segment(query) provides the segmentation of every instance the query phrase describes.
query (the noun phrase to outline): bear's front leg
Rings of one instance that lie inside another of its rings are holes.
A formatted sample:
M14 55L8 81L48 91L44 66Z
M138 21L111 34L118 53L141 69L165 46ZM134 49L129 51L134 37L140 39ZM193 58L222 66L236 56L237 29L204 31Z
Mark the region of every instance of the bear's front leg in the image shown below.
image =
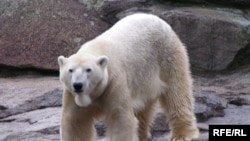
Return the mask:
M84 118L77 118L69 116L64 115L62 118L61 125L61 130L60 128L61 136L61 141L94 141L94 136L95 138L94 131L93 120L88 119ZM79 113L74 113L77 114Z
M107 122L107 140L110 141L138 141L137 129L138 127L138 121L131 110L120 108L115 109L115 110L108 113L107 114L106 120Z
M137 132L138 128L138 121L136 117L135 116L134 111L132 106L132 102L127 86L126 88L126 84L127 83L123 84L117 82L126 82L124 81L116 81L115 85L109 89L107 91L106 99L104 103L105 103L106 118L107 130L107 141L138 141L138 136Z
M64 92L63 99L63 111L62 115L60 132L61 136L61 141L94 141L95 136L95 132L94 125L93 126L94 120L93 115L91 115L89 108L83 108L79 107L75 104L74 99L72 94L67 92Z

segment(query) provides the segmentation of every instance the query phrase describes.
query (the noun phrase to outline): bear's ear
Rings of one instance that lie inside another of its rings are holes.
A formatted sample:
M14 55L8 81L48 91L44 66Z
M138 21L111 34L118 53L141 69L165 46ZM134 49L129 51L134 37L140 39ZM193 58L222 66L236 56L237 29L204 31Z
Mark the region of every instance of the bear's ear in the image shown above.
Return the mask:
M62 67L65 63L66 58L64 56L60 56L59 55L58 60L59 67Z
M108 57L106 56L100 56L97 61L98 64L103 68L105 68L107 66L108 62Z

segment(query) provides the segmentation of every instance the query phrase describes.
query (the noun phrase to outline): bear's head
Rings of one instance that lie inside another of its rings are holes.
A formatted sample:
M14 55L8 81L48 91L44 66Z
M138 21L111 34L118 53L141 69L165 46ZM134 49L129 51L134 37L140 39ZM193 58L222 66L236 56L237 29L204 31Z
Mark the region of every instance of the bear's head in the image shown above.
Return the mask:
M108 58L105 56L101 56L97 57L92 55L88 55L74 54L68 58L61 56L58 57L58 62L60 69L60 80L63 84L65 89L66 89L74 96L75 100L75 101L78 106L85 107L91 104L93 100L100 96L104 91L107 85L108 81L108 74L107 70Z

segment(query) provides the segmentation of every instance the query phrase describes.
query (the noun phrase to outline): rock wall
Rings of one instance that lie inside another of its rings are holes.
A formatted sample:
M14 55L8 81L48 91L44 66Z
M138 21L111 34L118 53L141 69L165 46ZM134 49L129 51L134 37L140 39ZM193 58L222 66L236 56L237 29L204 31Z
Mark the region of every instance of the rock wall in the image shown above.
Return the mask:
M18 1L12 0L0 0L0 66L9 66L21 68L33 68L49 70L58 70L57 59L58 54L67 56L75 52L81 44L93 38L107 29L124 16L137 12L144 12L158 15L170 24L188 48L191 65L194 70L199 70L218 71L230 69L235 69L241 66L250 65L250 2L246 0L223 0L219 1L211 0L180 0L176 1L172 0L85 0L45 0L41 1L37 0L22 0Z

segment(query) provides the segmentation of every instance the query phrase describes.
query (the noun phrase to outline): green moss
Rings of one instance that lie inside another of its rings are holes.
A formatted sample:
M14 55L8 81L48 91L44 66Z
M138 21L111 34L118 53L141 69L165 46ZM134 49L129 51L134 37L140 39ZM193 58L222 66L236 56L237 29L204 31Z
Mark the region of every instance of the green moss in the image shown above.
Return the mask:
M5 10L11 6L11 0L0 0L0 16L2 16L2 15L5 11Z
M22 12L22 19L24 20L35 21L39 20L39 19L44 11L45 10L47 9L47 4L49 4L42 0L28 0L29 4L25 4L24 6L20 7L18 7L22 9L18 10Z
M90 9L95 7L101 4L102 2L102 0L78 0L79 2L84 4L84 6L85 4L87 8Z

